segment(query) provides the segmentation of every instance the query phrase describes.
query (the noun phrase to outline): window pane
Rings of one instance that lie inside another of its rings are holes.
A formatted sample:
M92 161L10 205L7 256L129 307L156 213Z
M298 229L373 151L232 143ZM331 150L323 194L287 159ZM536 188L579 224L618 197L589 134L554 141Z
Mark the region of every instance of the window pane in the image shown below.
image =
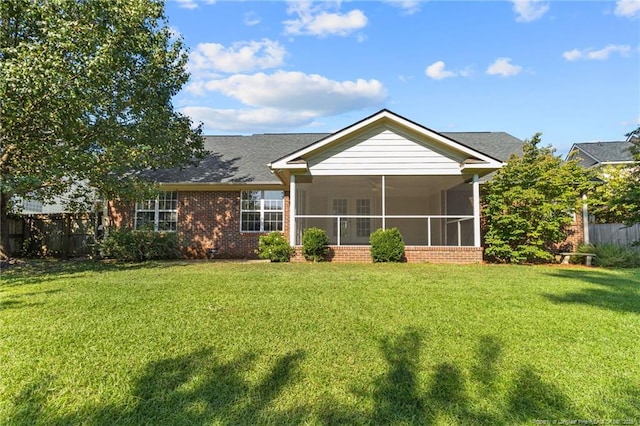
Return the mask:
M259 211L260 209L260 201L244 200L243 200L241 204L241 207L243 211Z
M173 231L177 230L177 216L176 212L160 212L159 214L158 231Z
M177 231L177 197L178 193L175 190L170 192L160 192L156 199L145 200L141 202L136 203L136 229L144 229L160 231ZM158 216L156 217L156 211L158 211ZM157 229L156 226L156 220L157 218Z
M250 212L242 212L242 225L241 227L242 231L260 231L260 213Z
M281 200L265 200L264 202L264 206L265 210L278 210L282 211L283 209L283 201Z
M155 214L152 212L137 211L136 215L136 219L135 228L138 230L154 230L155 225L154 224Z
M281 231L283 228L283 207L284 191L270 191L242 191L241 196L241 230L251 232L262 232ZM261 222L261 217L263 217L264 222Z
M255 201L260 199L260 191L242 191L241 195L241 199L244 200L250 200Z
M264 230L266 232L279 231L283 231L283 217L282 213L278 212L269 212L265 213Z
M154 210L155 208L155 200L144 200L144 201L136 203L136 209L139 210Z
M284 192L283 191L279 191L267 190L268 191L264 191L264 199L269 200L283 200L284 196Z

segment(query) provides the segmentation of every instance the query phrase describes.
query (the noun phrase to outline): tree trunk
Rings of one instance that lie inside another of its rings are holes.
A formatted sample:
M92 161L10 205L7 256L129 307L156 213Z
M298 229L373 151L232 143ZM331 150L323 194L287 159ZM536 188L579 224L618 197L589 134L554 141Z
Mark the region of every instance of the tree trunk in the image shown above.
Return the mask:
M10 257L10 241L8 217L8 207L9 195L4 193L0 192L0 260L8 260Z

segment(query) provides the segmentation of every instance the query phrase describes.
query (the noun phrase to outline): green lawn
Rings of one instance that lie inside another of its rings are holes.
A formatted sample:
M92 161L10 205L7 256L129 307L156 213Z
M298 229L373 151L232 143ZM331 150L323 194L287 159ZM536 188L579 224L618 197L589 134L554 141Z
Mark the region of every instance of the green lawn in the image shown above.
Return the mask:
M593 268L529 266L451 266L404 264L297 264L186 262L116 265L85 262L45 263L3 272L0 290L0 423L12 425L51 424L474 424L541 424L546 421L640 422L640 270L610 271Z

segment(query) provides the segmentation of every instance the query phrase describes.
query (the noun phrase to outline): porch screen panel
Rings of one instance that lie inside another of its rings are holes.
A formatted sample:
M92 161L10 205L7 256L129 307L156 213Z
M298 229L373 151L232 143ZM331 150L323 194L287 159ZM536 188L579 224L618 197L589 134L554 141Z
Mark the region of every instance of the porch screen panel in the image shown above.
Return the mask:
M384 223L385 228L398 227L407 245L446 245L450 246L473 245L473 187L461 176L434 176L381 176L321 176L305 177L306 182L296 182L297 193L306 195L298 203L296 221L297 237L301 236L300 227L316 226L325 230L333 245L368 244L370 233L382 227L383 205L385 214Z
M371 218L356 218L356 231L357 237L369 237L371 233ZM356 199L356 215L363 215L367 216L371 214L371 199Z

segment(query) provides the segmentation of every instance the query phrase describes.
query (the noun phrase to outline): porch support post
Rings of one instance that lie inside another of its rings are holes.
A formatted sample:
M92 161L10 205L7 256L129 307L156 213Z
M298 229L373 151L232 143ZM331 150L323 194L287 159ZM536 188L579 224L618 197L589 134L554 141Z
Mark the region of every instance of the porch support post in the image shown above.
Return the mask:
M583 193L582 198L583 202L582 209L583 231L583 236L584 244L590 244L589 231L589 221L588 212L587 195Z
M381 182L382 210L382 229L386 229L386 179L385 175L381 175Z
M481 247L481 240L480 217L480 197L479 182L479 178L478 174L473 174L473 204L474 226L474 247Z
M296 176L291 174L290 179L290 186L289 209L289 244L292 246L296 245L296 222L295 218L296 214Z

